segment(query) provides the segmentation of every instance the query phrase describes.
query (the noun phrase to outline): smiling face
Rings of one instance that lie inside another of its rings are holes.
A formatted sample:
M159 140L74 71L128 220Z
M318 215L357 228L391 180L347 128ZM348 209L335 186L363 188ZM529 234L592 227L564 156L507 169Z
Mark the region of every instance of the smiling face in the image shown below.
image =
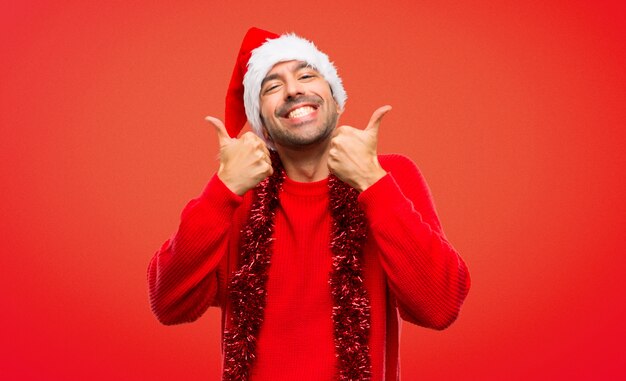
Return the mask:
M300 61L288 61L276 64L265 77L261 86L260 97L260 112L266 138L272 142L277 147L295 148L308 146L328 140L336 125L340 111L332 94L329 84L315 69Z

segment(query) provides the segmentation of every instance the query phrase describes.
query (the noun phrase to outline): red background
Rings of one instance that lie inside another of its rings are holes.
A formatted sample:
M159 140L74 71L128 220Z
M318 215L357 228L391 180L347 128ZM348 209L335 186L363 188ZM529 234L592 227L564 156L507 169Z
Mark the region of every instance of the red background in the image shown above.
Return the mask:
M151 255L176 229L180 212L188 199L196 196L217 166L215 133L202 119L208 113L222 118L225 92L240 41L248 27L254 25L277 32L294 31L315 41L337 63L350 97L342 123L363 127L378 105L394 105L381 126L379 152L401 152L415 159L429 181L446 234L470 266L474 284L458 321L446 331L436 332L405 324L401 337L403 380L479 380L618 379L626 373L624 230L625 225L626 7L623 1L527 1L477 2L404 1L391 3L319 1L312 2L276 1L269 3L207 1L161 2L148 6L123 2L2 1L0 12L1 232L0 376L12 380L219 380L219 310L211 310L197 323L173 327L160 326L148 307L145 273Z

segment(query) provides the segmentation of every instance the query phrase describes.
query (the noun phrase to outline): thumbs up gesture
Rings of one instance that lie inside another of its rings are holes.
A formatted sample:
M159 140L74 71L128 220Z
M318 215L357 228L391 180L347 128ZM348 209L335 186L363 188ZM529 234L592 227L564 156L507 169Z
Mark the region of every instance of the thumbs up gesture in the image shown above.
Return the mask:
M378 132L382 118L391 108L391 106L384 106L377 109L373 114L366 128L361 130L348 126L341 126L336 128L330 143L328 169L344 182L361 192L387 174L378 162L377 153Z
M233 192L241 196L258 184L273 173L269 151L264 141L252 132L247 132L239 138L231 138L228 134L224 125L219 119L208 116L205 119L215 127L219 141L220 155L220 164L217 175L224 184Z

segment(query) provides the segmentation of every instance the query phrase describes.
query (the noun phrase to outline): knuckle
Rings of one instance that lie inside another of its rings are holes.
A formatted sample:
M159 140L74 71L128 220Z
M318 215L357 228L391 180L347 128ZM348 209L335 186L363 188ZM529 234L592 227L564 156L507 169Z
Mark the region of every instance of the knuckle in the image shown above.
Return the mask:
M242 136L242 140L243 140L248 143L253 143L255 140L256 135L253 133L249 131Z
M344 125L343 125L338 128L342 134L348 134L355 130L352 126Z

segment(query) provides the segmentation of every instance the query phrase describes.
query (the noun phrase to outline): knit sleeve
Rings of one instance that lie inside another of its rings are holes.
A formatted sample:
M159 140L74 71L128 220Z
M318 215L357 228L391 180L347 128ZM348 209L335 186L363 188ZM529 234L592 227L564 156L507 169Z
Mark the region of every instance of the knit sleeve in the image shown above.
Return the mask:
M182 211L178 230L153 256L148 267L148 283L151 308L158 320L164 324L176 324L194 321L202 315L209 306L217 303L219 288L218 284L220 263L228 250L229 242L229 235L234 213L242 202L242 197L232 193L215 174L198 198L191 200Z
M459 255L445 237L434 207L429 189L417 166L408 158L398 155L381 156L381 165L388 171L387 175L359 195L359 202L365 211L371 233L379 250L381 264L387 276L389 286L396 300L402 318L415 324L436 329L444 329L455 321L470 287L470 279L468 269Z

